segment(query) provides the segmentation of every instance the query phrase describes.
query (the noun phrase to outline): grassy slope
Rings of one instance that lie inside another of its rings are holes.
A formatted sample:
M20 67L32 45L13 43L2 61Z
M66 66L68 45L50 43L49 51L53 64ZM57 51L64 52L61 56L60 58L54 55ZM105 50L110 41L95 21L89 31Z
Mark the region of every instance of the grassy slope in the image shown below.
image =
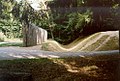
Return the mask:
M45 50L54 51L62 52L71 51L73 52L78 51L90 51L105 50L115 50L119 49L119 43L118 45L119 41L119 37L116 35L119 35L119 32L108 32L104 33L100 32L98 33L96 33L88 37L82 38L84 39L79 39L79 38L71 43L72 44L66 45L62 45L57 42L53 40L49 40L45 43L43 44L43 48L45 48Z

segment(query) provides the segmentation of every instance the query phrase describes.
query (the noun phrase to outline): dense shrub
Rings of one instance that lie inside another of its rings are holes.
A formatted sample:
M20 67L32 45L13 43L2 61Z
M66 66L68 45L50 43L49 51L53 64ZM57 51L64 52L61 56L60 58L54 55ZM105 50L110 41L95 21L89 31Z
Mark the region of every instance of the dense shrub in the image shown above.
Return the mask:
M14 0L12 0L8 1L10 0L3 1L5 0L1 0L0 3L0 31L2 31L7 38L18 38L22 36L21 33L21 24L18 20L14 18L12 14L12 10L16 3Z
M120 19L120 0L86 0L84 5L82 6L85 7L91 7L91 11L93 12L92 19L93 17L93 22L85 27L83 31L84 31L84 34L88 34L86 35L102 31L108 31L119 30L120 28L120 23L119 25Z

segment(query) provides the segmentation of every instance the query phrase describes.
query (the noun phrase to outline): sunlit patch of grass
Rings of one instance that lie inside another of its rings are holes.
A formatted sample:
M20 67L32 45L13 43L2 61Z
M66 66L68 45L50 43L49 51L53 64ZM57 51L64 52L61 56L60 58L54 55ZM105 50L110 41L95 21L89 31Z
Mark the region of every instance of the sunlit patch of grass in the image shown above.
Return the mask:
M8 42L22 42L22 38L6 38L5 41Z

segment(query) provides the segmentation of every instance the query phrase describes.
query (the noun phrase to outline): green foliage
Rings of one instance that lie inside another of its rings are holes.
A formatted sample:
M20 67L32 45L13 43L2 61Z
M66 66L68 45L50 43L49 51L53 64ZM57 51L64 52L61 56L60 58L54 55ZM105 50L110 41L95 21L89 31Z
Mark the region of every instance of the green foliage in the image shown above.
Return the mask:
M92 14L90 10L86 10L86 11L81 13L81 12L64 13L60 12L55 12L57 11L52 9L54 9L54 7L57 9L64 7L64 8L67 7L71 9L73 8L71 7L76 7L81 5L85 2L83 1L76 1L72 0L68 1L63 1L66 3L61 3L63 2L59 0L55 0L51 2L53 3L49 2L48 3L48 7L51 9L44 10L42 9L38 11L35 11L26 0L22 0L24 1L21 1L21 3L15 5L12 12L15 18L17 18L20 22L25 23L30 23L28 22L32 23L36 24L36 25L45 29L48 31L49 37L50 38L54 39L64 44L66 44L70 42L71 42L78 37L79 37L79 33L81 32L85 25L89 23L91 20L91 16ZM77 2L80 2L78 6ZM16 12L18 13L15 13Z
M2 10L0 12L1 13L0 18L0 30L5 34L7 38L18 38L22 36L21 33L21 26L20 22L19 22L15 19L14 18L12 14L12 10L14 6L14 5L17 3L13 1L15 0L7 0L5 1L1 0L0 5L0 6Z
M87 12L82 13L78 12L74 12L66 14L65 13L63 17L62 13L60 17L60 14L59 17L54 20L56 25L55 24L54 31L55 29L54 34L55 40L56 40L61 43L63 44L67 44L71 42L80 36L80 34L85 26L92 21L92 12L89 10L85 11Z
M72 27L74 27L74 29L78 29L78 28L82 29L86 23L87 24L90 23L91 19L91 17L92 13L88 10L86 12L81 14L80 12L74 12L69 14L68 17L68 22L67 20L68 25L67 23L67 28Z
M110 7L110 17L107 17L107 18L103 20L106 24L106 25L110 27L111 26L115 28L119 28L120 26L119 21L120 23L120 12L118 12L120 8L119 9L120 5L120 4L114 4L114 5Z
M115 4L119 4L120 2L119 0L83 0L84 2L84 6L99 7L110 7Z
M93 20L94 20L88 27L87 25L85 32L86 30L86 34L89 34L102 31L108 31L115 30L119 30L120 24L119 25L120 19L120 11L119 13L120 9L120 0L85 0L87 1L83 0L85 1L85 5L84 3L83 7L90 7L93 9L91 10L93 13ZM92 33L89 33L90 32Z
M48 6L47 4L48 9L46 10L42 9L38 11L34 10L26 0L24 0L20 2L22 3L16 4L15 3L14 9L13 7L12 13L20 22L25 23L33 23L40 27L41 27L47 30L50 38L54 39L63 44L67 44L71 42L80 36L80 34L86 26L90 27L96 27L95 31L97 28L98 30L98 25L99 27L114 26L118 26L120 25L115 25L116 21L116 17L120 15L117 13L117 9L119 5L117 2L118 1L111 1L111 2L108 0L103 1L103 0L94 1L92 0L68 0L70 1L65 0L63 1L59 0L55 0L48 2ZM111 15L106 17L100 13L96 15L96 12L92 11L92 9L86 9L82 11L74 11L73 8L86 7L86 6L89 7L89 6L94 7L107 7L107 6L111 8ZM90 25L88 24L93 23ZM91 22L95 21L94 22L94 23ZM87 31L89 30L84 30ZM93 19L94 17L94 21ZM71 10L73 11L70 11ZM18 13L15 13L16 12Z
M115 27L119 27L119 24L118 24L120 21L119 17L120 13L117 12L119 8L119 1L115 0L94 0L96 1L90 0L58 0L48 1L46 5L47 5L48 9L46 10L42 9L38 11L34 10L27 1L28 0L23 0L19 3L17 3L13 0L7 0L5 1L1 0L0 5L1 10L0 11L0 29L6 36L10 38L13 37L22 37L21 33L22 31L21 25L22 27L23 23L33 23L40 27L41 27L47 30L50 38L54 39L63 44L67 44L78 38L80 34L86 26L90 27L96 27L96 29L95 30L99 28L100 27L107 27L111 26ZM96 15L96 12L92 11L92 9L86 9L82 11L76 11L72 9L76 8L85 7L90 7L106 7L110 8L110 16L105 17L100 13ZM90 25L88 24L93 23ZM89 30L84 30L87 31ZM22 26L21 24L22 22ZM92 22L93 21L95 22Z
M23 27L25 27L24 25L29 23L33 23L40 27L41 27L47 30L50 38L54 39L64 44L71 42L78 37L79 37L79 34L85 26L87 24L91 21L91 11L89 10L85 10L87 11L80 13L82 12L77 12L61 13L63 11L59 12L55 12L57 11L52 9L54 9L54 7L58 9L63 7L66 8L66 7L72 9L72 7L77 7L84 4L84 0L80 1L76 1L72 0L68 1L63 1L66 3L62 3L61 0L55 0L51 2L48 2L48 7L51 9L43 10L42 9L38 11L34 10L26 0L23 0L19 3L14 3L14 5L11 12L13 16L9 17L12 18L12 24L10 21L6 28L6 23L4 24L5 26L0 27L6 32L5 34L9 37L14 35L14 34L10 32L15 32L17 36L22 36L16 33L20 31L21 31L20 25L20 21L22 23ZM14 26L14 22L18 22L17 25ZM15 20L13 21L14 17L15 18ZM9 18L7 19L9 20ZM4 10L5 12L5 9Z

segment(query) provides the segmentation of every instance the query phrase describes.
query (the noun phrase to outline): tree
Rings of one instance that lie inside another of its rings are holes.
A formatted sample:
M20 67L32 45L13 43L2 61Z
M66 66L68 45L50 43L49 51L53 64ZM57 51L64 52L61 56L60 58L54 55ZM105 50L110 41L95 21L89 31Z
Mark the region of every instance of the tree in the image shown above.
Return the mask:
M0 18L0 30L9 38L16 37L20 37L21 35L20 31L21 31L20 23L16 20L14 18L12 14L12 10L14 6L14 5L17 3L13 1L15 0L7 0L5 1L1 0L0 5L1 8L0 13L1 13Z
M83 11L79 9L81 8L84 3L84 1L82 0L68 0L70 1L66 0L56 0L52 2L49 2L48 5L50 7L52 16L53 16L52 18L54 23L53 32L55 40L56 40L63 44L67 44L71 42L80 36L80 34L85 26L91 22L92 12L91 13L90 9L84 9Z
M79 37L79 35L82 31L86 24L87 25L92 20L91 18L92 14L90 10L91 9L86 9L83 11L81 11L77 10L77 7L82 7L80 6L84 4L84 1L82 0L81 1L75 0L69 0L71 1L63 0L59 0L47 1L46 3L47 9L41 9L38 11L34 10L29 3L25 0L20 3L20 4L15 6L13 12L16 12L16 10L19 10L19 13L16 13L14 14L16 18L18 17L23 24L23 27L29 27L28 23L33 23L40 27L44 28L45 29L49 32L49 38L55 39L56 40L63 44L67 44L71 42L77 38ZM77 19L76 20L76 21L73 20ZM20 5L22 6L19 6ZM21 8L23 9L20 9ZM21 10L23 11L20 11Z
M120 24L117 23L120 22L120 11L119 13L120 7L119 9L120 4L120 0L93 0L95 1L91 0L86 0L84 5L82 6L87 7L91 7L91 11L93 12L93 16L92 19L93 17L93 22L84 28L84 34L88 34L86 35L91 34L97 32L103 31L118 30L120 25Z

